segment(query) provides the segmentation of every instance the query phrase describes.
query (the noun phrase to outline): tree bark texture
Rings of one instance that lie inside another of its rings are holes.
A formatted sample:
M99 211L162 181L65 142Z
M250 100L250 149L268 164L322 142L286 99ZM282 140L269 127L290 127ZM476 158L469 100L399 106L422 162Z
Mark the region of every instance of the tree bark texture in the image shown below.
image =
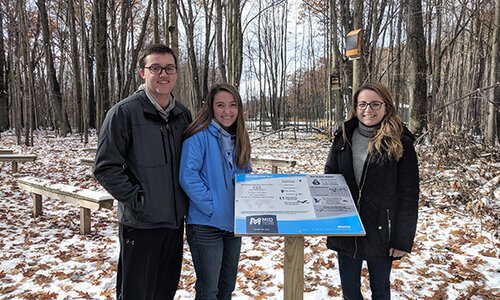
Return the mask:
M427 87L426 80L425 39L423 31L422 10L422 5L421 0L405 0L407 15L407 31L408 43L407 48L410 64L408 79L408 91L410 111L409 127L415 134L420 135L426 129L427 123Z
M48 17L44 0L37 0L36 4L39 10L40 20L43 36L43 41L47 72L47 77L51 91L51 97L54 101L53 102L55 110L56 123L56 127L61 135L65 135L71 132L71 128L69 122L63 103L63 99L55 68L51 46L51 43Z

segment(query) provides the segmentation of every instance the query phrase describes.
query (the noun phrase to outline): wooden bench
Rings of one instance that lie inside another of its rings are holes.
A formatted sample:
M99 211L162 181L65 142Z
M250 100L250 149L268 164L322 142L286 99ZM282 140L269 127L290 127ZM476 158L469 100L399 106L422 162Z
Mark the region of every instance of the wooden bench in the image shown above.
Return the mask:
M18 162L33 161L37 159L37 155L13 154L0 154L0 162L11 162L12 164L12 171L13 173L17 173L18 169Z
M114 198L106 192L100 191L94 191L86 189L82 189L74 186L61 184L53 184L48 180L32 177L23 177L18 179L18 184L20 188L33 193L33 215L36 217L42 214L42 195L54 199L65 201L76 205L80 207L80 233L85 234L90 232L91 224L91 218L90 211L100 210L101 208L112 209Z
M277 173L278 171L278 167L293 167L296 165L296 161L294 160L279 159L275 158L253 157L251 159L252 164L267 165L271 165L272 167L272 173Z
M93 167L94 165L94 158L83 157L79 159L81 164L91 166Z
M95 147L90 147L88 148L84 148L80 150L93 153L95 153L97 152L97 148Z
M10 149L0 149L0 155L9 154L13 154L14 152L14 150Z

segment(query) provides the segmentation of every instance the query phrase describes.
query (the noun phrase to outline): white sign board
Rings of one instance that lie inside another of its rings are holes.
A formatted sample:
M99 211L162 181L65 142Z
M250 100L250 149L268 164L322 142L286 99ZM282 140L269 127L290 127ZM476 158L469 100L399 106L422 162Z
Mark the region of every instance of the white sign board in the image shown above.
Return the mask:
M236 179L235 206L235 234L240 235L321 235L344 236L363 236L365 232L346 182L343 176L339 174L237 174Z

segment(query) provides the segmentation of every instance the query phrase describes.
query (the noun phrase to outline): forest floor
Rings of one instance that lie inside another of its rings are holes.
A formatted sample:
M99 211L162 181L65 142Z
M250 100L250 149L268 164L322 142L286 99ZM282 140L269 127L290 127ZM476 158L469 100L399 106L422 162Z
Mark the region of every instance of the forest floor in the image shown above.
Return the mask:
M79 164L79 158L93 156L82 148L96 146L96 136L92 134L90 144L84 145L79 134L63 138L54 136L53 132L37 131L34 137L34 147L17 146L13 132L1 133L0 148L13 148L16 152L39 155L35 162L19 163L19 173L11 174L10 163L0 163L0 299L113 299L118 248L116 209L92 212L92 233L84 236L79 234L79 210L71 204L45 199L43 215L32 218L32 201L29 193L18 188L17 179L22 176L34 176L49 179L55 183L64 183L97 190L103 189L92 176L91 167ZM423 143L416 148L419 156L421 184L421 195L416 240L412 254L394 263L392 278L393 299L500 299L500 245L499 241L500 215L500 152L498 148L487 148L463 136L448 134L436 138L433 145ZM282 237L244 237L234 299L283 299L283 253L284 243ZM295 141L293 133L285 132L282 140L274 135L263 137L258 133L251 133L253 155L297 160L296 167L280 169L281 173L322 173L330 143L325 137L313 134L299 133ZM304 299L341 299L336 254L325 247L326 237L305 237L305 286ZM181 282L175 299L194 299L195 274L186 242ZM255 165L254 173L271 173L271 168ZM365 275L362 284L365 297L369 296L369 283Z

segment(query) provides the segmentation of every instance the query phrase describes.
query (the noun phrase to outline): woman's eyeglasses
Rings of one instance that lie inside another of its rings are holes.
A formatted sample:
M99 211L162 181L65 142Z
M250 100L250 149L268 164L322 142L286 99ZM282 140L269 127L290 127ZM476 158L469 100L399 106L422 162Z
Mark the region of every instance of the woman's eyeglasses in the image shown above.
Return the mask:
M381 109L381 108L384 103L382 102L376 101L372 101L374 102L360 102L357 104L357 108L363 110L365 110L368 106L373 110L377 110Z

